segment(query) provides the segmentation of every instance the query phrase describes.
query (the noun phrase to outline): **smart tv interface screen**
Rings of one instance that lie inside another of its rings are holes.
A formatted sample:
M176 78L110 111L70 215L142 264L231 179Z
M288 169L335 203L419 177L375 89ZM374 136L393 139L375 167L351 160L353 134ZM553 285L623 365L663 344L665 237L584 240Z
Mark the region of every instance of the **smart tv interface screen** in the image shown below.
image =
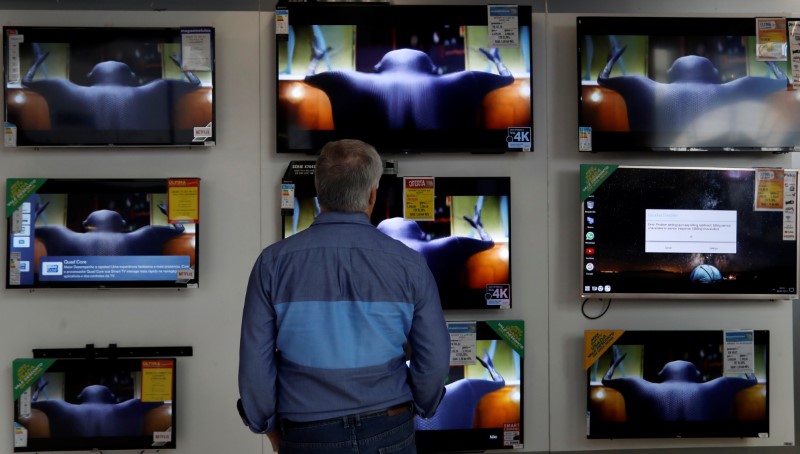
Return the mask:
M530 151L533 146L531 76L531 9L527 6L501 6L503 19L516 19L499 40L490 39L489 10L486 6L471 6L356 4L305 4L289 2L277 9L276 73L278 98L276 117L277 121L278 152L315 152L331 139L356 138L372 144L381 152L489 152Z
M96 146L206 146L214 144L214 30L210 27L176 28L119 28L4 26L3 30L5 57L5 95L6 146L35 147Z
M580 151L717 151L784 152L800 150L800 125L795 120L800 104L791 87L792 72L787 60L786 22L771 21L761 24L761 28L771 28L783 34L784 44L769 52L758 46L756 18L577 17L579 119Z
M370 220L379 230L423 255L436 280L443 309L495 309L512 307L510 240L510 177L435 177L433 220L418 221L404 218L403 201L403 177L384 175L379 184L377 201ZM283 237L287 237L307 229L320 211L313 184L313 175L291 179L293 208L282 210ZM291 180L284 177L284 184Z
M426 420L415 416L417 451L422 452L477 452L496 449L524 449L523 422L523 406L524 323L520 320L489 320L474 322L447 322L454 343L451 349L451 366L446 385L446 392L434 416Z
M585 164L581 168L581 293L583 297L630 298L792 299L797 297L797 171L787 169L688 168L643 167Z
M58 359L24 358L13 361L14 387L14 452L82 451L174 449L176 445L175 412L176 395L175 358L111 359Z
M587 438L616 438L769 437L769 331L751 330L705 331L651 331L591 330L585 332L584 366L587 371Z
M142 288L192 288L198 285L198 252L197 243L199 231L198 201L199 179L8 179L7 184L7 221L6 288L106 288L119 287Z

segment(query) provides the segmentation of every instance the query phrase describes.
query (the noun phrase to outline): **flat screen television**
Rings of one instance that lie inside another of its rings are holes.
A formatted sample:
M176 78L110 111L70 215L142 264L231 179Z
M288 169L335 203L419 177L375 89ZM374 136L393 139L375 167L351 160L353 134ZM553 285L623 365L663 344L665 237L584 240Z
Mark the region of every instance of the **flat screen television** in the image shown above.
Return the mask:
M276 127L278 152L314 153L330 140L349 138L360 139L372 144L382 153L463 152L490 153L531 150L533 145L531 55L531 29L532 15L530 6L426 5L394 5L374 3L310 3L280 2L276 9L276 80L277 92ZM489 8L495 8L491 17L502 19L490 34ZM502 39L511 47L500 47Z
M756 54L756 20L752 18L596 17L577 17L579 145L580 151L713 151L717 152L750 151L786 152L800 150L800 124L793 120L800 111L800 102L791 86L791 69L786 61L767 62L758 60Z
M393 174L384 174L379 184L377 201L370 220L379 230L404 243L424 256L437 282L443 309L487 309L511 307L510 208L510 177L435 177L433 220L417 221L404 218L403 201L403 178ZM284 177L284 185L291 185L292 196L286 201L292 207L282 209L283 238L309 228L319 211L313 179L313 161L292 161ZM302 175L294 174L293 166L308 166L309 173Z
M587 372L587 439L646 438L734 437L769 437L769 331L759 330L715 331L593 331L585 331L584 366Z
M428 419L416 418L416 439L418 452L478 452L497 449L524 449L524 373L524 322L520 320L489 320L474 322L447 322L453 341L450 372L446 384L446 392L434 416Z
M83 451L176 449L176 362L174 358L76 359L48 359L27 358L13 360L14 409L14 452Z
M766 169L645 167L584 164L581 168L581 297L659 299L666 298L711 299L792 299L798 296L797 190L797 172L793 170Z
M210 27L178 28L135 28L3 26L5 64L4 68L5 92L6 146L37 147L96 146L206 146L215 144L214 73L214 29Z
M144 179L62 179L24 178L7 180L6 205L7 229L6 270L6 289L66 288L194 288L198 287L199 183L198 178Z

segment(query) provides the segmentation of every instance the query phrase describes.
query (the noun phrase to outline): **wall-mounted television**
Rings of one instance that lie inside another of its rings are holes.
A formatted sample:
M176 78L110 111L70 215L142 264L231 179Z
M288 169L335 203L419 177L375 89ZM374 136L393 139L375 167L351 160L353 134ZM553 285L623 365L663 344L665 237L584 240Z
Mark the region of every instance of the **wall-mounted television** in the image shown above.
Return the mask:
M5 96L6 146L35 147L96 146L206 146L215 144L214 73L214 29L210 27L171 28L63 27L3 26Z
M584 366L587 372L587 439L646 438L734 437L769 437L769 331L762 330L704 331L655 331L591 330L584 333Z
M474 322L447 322L452 338L458 338L457 346L451 352L451 366L446 385L446 392L434 416L428 419L415 418L417 450L424 453L445 452L478 452L497 449L524 449L524 443L524 372L524 322L520 320L489 320Z
M101 359L54 359L26 358L14 360L12 368L14 391L14 452L137 450L176 449L176 362L174 358Z
M756 51L756 20L752 18L577 17L579 145L580 151L706 151L725 152L734 151L783 152L800 150L800 124L792 120L800 110L800 102L791 86L791 69L786 61L759 61Z
M533 145L531 53L531 31L532 15L530 6L424 5L394 5L374 3L312 3L280 2L276 9L277 151L283 152L314 153L331 139L356 138L372 144L382 153L461 152L492 153L531 150ZM489 8L502 8L493 12L490 21Z
M6 205L7 228L6 269L6 289L67 288L194 288L198 287L199 183L197 178L131 179L65 179L24 178L7 180Z
M795 170L763 169L645 167L585 164L581 166L581 297L622 298L775 299L792 299L798 296L797 191L797 174Z
M403 178L393 174L384 174L380 181L377 200L371 220L379 230L400 241L424 256L437 282L443 309L480 309L507 308L511 306L510 210L510 177L435 177L433 220L419 221L404 218L403 201ZM284 177L283 184L290 185L293 196L287 201L291 206L282 209L283 238L288 237L309 227L320 210L314 188L313 169L314 161L292 161ZM294 171L304 167L309 173L299 174Z

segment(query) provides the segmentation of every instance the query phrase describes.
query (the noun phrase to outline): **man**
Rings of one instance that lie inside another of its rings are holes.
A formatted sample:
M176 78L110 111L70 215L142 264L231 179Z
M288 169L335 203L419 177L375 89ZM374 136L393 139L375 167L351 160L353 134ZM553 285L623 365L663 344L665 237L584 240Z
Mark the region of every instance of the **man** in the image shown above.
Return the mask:
M433 415L444 393L444 381L449 368L449 339L433 277L422 256L376 229L369 221L383 167L375 148L358 140L341 140L324 146L316 164L315 181L321 212L310 228L266 248L253 266L246 295L241 335L239 381L240 394L239 411L252 432L268 434L274 449L284 453L373 452L388 448L397 453L415 453L413 413L425 418ZM406 350L410 348L410 361L406 362Z

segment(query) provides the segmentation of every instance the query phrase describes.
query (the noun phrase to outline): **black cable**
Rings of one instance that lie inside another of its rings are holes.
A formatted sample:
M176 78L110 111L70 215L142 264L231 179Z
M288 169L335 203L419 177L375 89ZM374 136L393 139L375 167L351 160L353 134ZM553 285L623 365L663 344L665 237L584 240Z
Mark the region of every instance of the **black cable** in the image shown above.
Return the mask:
M590 320L595 320L601 318L607 312L610 307L612 299L608 299L608 301L605 307L601 313L599 315L595 316L589 316L585 311L585 306L587 302L588 302L590 298L586 298L582 303L581 308L581 312L584 317Z

